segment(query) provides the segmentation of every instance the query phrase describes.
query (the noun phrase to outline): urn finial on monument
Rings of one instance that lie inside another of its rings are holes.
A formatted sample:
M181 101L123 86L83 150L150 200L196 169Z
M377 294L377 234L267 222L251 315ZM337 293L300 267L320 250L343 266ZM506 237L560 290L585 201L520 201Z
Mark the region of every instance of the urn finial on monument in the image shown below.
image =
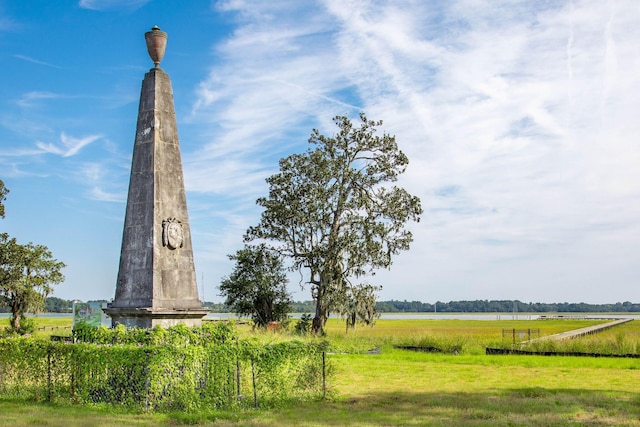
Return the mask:
M145 33L145 37L147 48L149 55L154 63L155 68L159 68L159 65L162 60L165 53L168 36L166 32L161 31L160 28L156 25L149 31Z

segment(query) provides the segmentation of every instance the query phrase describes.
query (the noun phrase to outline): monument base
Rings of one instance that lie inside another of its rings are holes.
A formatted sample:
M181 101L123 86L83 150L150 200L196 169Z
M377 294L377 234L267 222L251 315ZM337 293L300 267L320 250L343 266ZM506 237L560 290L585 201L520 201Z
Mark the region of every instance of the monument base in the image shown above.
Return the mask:
M146 328L150 329L159 326L166 328L180 324L183 324L189 327L194 326L201 326L203 317L209 313L209 309L164 309L142 308L120 308L108 307L102 309L112 320L112 327L122 324L128 328Z

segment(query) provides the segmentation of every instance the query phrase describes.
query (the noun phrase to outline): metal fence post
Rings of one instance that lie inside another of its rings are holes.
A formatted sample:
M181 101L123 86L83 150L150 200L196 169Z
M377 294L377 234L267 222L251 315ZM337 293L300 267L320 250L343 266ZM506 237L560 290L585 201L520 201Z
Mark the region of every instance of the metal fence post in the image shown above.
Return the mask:
M51 342L47 347L47 401L51 403L52 397L52 388L51 367L51 349L52 347Z
M324 350L322 353L322 375L323 395L323 399L327 398L326 397L326 353Z
M238 398L241 394L241 381L240 360L239 341L237 337L236 340L236 369L237 391L237 396Z
M255 369L254 360L252 356L251 360L252 374L252 380L254 399L254 406L256 410L258 407L257 393L255 375Z

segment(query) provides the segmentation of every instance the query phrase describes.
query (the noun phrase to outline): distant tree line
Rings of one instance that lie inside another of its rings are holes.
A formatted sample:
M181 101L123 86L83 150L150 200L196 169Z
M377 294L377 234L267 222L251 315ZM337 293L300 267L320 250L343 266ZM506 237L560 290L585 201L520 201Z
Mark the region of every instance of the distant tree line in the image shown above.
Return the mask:
M640 312L640 303L632 303L628 301L609 304L567 303L527 303L516 300L487 300L436 302L434 310L434 304L417 301L398 300L376 301L376 311L383 313L420 312L438 312L449 313L462 312L466 313L481 312L503 312L508 313L515 312L569 312ZM71 313L73 301L54 297L47 297L45 311L53 313ZM315 309L315 301L299 301L291 303L291 312L296 313L313 313ZM228 313L233 311L223 303L205 302L202 304L213 313ZM8 308L2 307L0 312L8 312ZM108 302L105 300L96 300L91 302Z
M520 312L634 312L640 312L640 303L632 303L627 301L622 303L608 304L566 303L527 303L516 300L485 300L438 302L434 304L419 301L393 300L376 302L376 311L382 313L415 312L437 312L450 313L461 312L465 313L482 312L501 312L510 313L515 311ZM291 311L302 313L312 311L313 307L312 301L294 302Z
M605 304L570 303L566 302L560 303L527 303L516 300L485 300L438 302L434 304L417 301L397 300L377 302L376 309L380 312L492 312L563 312L640 312L640 303L632 303L628 301L621 303Z
M73 305L73 300L69 300L63 299L56 297L46 297L45 302L44 309L40 311L51 313L71 313ZM11 312L10 307L0 307L0 313L7 313ZM107 302L107 300L92 300L86 302L90 303L100 303Z

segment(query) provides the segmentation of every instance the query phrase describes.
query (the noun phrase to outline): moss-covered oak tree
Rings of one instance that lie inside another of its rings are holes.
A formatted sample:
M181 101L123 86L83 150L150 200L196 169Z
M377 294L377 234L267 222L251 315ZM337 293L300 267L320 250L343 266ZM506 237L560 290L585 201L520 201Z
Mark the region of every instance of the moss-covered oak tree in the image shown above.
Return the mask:
M408 221L418 221L422 210L419 198L392 184L406 170L408 158L398 147L394 136L385 133L380 136L375 133L383 121L370 121L361 113L360 123L353 124L349 118L340 115L333 120L340 130L332 137L324 136L314 129L309 140L313 147L303 154L294 154L280 160L278 173L268 178L269 196L257 199L257 203L264 208L259 224L249 228L245 236L246 241L261 240L270 244L274 250L292 259L292 268L307 272L306 281L310 286L315 305L315 314L312 327L314 333L322 334L330 312L341 312L350 294L351 280L369 273L378 268L389 268L392 263L392 256L409 249L413 234L404 227Z

